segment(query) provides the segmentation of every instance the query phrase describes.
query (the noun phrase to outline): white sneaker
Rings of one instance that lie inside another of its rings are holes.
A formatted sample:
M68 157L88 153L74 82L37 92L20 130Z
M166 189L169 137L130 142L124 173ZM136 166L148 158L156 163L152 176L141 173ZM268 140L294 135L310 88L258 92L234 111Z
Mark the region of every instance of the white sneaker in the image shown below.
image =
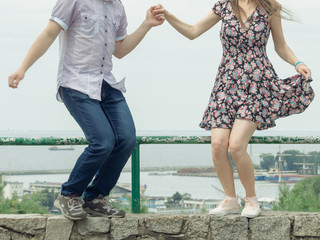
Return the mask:
M247 217L248 218L252 218L257 217L260 213L261 212L259 204L257 201L253 201L246 198L245 201L245 206L241 214L241 216Z
M228 214L239 213L239 209L238 205L237 200L236 198L232 199L226 198L228 199L226 199L219 203L217 207L209 211L209 215L216 215L223 216Z

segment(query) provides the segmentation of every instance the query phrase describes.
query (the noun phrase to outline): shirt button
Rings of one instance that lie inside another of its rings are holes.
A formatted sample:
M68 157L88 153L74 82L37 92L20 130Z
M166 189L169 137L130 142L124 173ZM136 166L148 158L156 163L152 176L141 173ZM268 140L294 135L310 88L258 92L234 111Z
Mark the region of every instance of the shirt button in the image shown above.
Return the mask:
M100 70L100 74L103 74L102 70L101 72Z
M101 58L104 60L105 60L105 57Z
M104 31L107 32L107 30Z
M102 63L101 67L105 66L103 65Z
M105 46L107 46L107 43L105 43Z
M107 18L107 16L104 17Z

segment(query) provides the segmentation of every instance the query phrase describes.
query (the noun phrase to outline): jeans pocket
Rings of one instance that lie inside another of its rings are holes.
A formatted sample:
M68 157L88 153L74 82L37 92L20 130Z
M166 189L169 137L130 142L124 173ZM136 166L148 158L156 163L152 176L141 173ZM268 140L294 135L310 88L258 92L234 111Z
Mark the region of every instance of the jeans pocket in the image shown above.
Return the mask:
M68 95L72 101L76 101L85 100L89 99L89 96L83 93L73 89L69 88L64 88L65 91Z

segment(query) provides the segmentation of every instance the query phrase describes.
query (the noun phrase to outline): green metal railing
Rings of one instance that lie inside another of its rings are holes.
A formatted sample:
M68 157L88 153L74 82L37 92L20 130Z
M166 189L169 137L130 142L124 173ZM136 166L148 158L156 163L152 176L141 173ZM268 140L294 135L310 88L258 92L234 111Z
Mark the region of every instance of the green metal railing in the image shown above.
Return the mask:
M132 176L132 213L140 213L140 145L143 144L210 144L211 140L210 136L138 136L135 148L132 154L132 164L131 168ZM56 138L52 137L48 138L26 138L4 137L0 137L0 145L22 145L26 146L31 145L87 145L90 143L84 138ZM255 136L251 138L249 143L254 144L320 144L320 137L296 137L274 136Z

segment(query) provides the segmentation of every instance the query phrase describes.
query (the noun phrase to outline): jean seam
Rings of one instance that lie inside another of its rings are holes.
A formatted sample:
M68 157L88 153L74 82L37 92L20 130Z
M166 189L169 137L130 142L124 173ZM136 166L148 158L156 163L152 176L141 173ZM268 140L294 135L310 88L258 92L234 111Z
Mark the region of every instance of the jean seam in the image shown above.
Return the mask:
M84 124L86 125L86 129L88 130L90 129L88 125L86 120L84 120L86 119L81 117L79 118L83 119ZM74 175L75 177L78 173L79 169L77 169L77 170L73 175L73 176L70 180L71 182L74 178ZM76 111L78 115L78 116L82 116L82 111L81 111L77 109ZM73 102L74 101L75 101L72 97L70 93L68 94ZM87 153L85 157L87 160ZM90 143L89 146L91 143L90 141Z

